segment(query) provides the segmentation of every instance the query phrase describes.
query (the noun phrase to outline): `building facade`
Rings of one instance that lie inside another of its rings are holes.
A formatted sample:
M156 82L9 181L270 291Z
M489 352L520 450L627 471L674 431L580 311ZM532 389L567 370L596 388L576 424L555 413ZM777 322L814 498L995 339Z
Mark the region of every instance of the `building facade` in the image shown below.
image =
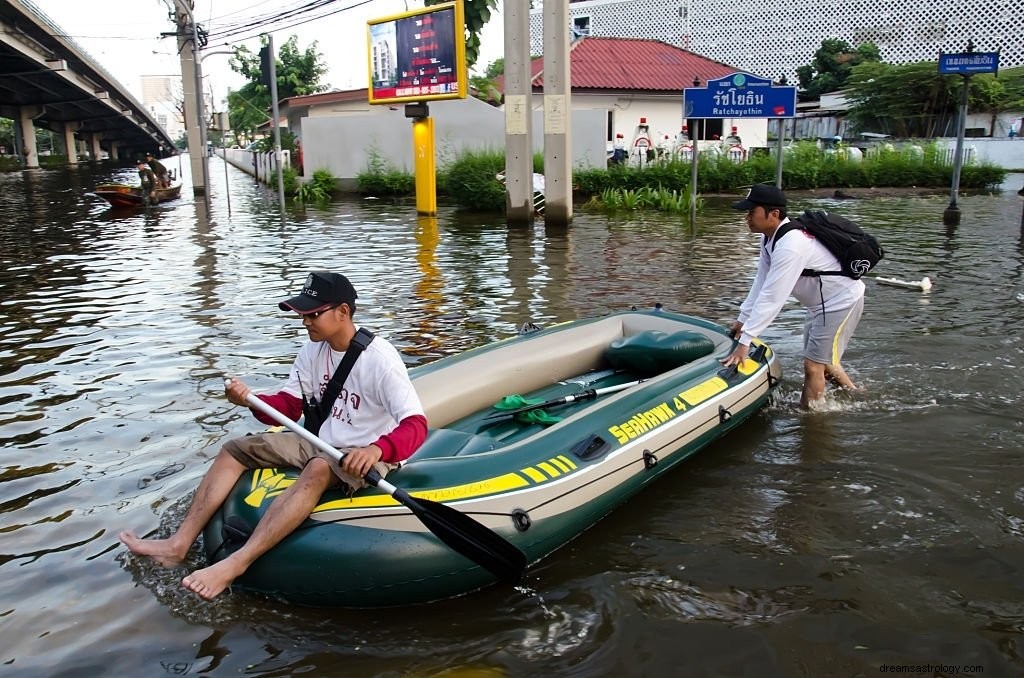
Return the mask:
M1000 51L1000 68L1024 66L1024 0L923 0L780 0L772 3L750 0L706 2L698 0L570 0L569 12L571 28L575 35L656 39L767 78L776 79L784 74L791 83L797 83L796 68L810 63L824 38L844 39L854 47L869 40L879 48L884 62L897 63L937 60L939 52L964 52L970 39L978 52ZM542 2L536 1L530 19L531 54L542 53Z

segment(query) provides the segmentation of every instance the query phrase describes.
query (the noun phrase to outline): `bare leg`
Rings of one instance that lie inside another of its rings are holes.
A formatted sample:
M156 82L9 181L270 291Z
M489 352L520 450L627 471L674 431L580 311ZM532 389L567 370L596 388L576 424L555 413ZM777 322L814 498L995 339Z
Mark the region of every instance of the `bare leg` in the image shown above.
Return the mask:
M810 409L814 409L823 402L826 382L825 377L825 365L804 358L804 379L801 400L801 406Z
M849 377L840 364L825 366L825 373L829 380L841 387L848 390L859 390L859 388Z
M142 539L130 532L124 531L119 534L120 540L135 554L153 557L166 566L182 562L198 535L217 509L223 502L238 479L246 469L226 451L221 450L211 467L202 480L183 521L175 533L166 539Z
M208 600L212 599L223 591L258 558L280 542L307 518L323 494L335 481L335 477L326 461L315 457L306 466L296 481L275 499L243 547L225 559L208 567L194 572L182 580L182 586Z

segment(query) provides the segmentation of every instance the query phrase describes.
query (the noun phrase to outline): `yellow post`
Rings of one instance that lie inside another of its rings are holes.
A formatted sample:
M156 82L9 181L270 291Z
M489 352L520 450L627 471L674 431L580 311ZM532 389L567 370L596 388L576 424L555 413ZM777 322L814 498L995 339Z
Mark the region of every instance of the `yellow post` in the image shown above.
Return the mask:
M417 214L425 216L435 216L437 212L435 151L434 142L434 124L431 116L413 118L414 168Z

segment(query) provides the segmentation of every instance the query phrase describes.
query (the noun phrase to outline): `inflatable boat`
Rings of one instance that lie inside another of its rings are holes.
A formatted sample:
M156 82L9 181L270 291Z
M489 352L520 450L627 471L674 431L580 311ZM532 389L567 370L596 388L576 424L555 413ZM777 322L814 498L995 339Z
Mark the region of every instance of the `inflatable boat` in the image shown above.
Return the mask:
M752 416L768 401L780 377L779 363L769 346L756 342L747 361L726 369L719 362L736 346L725 329L708 321L659 309L631 310L531 331L409 370L432 429L422 447L385 480L413 498L405 502L373 486L353 494L329 491L302 526L253 564L233 585L295 603L315 606L376 607L417 604L464 594L499 582L497 573L438 539L439 531L411 508L418 500L454 513L523 556L523 564L534 563L560 548L671 468ZM264 469L246 473L205 529L203 543L210 562L218 561L236 550L276 496L296 479L296 470Z

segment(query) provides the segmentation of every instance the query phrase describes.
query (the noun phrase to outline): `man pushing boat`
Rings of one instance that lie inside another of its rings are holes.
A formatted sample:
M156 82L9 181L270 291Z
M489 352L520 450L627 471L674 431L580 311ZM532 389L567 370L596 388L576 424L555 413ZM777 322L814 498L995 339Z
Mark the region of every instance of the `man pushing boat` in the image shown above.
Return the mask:
M302 469L297 480L276 498L243 547L223 560L185 576L181 585L208 600L218 596L259 557L284 539L307 518L327 489L344 484L353 491L365 486L363 478L372 468L382 477L414 453L427 436L427 419L400 355L393 345L354 325L356 290L344 275L327 271L310 272L300 294L279 303L280 309L297 312L310 338L300 350L284 385L277 394L256 396L294 421L304 416L304 427L330 445L348 450L340 462L294 432L270 432L230 440L225 444L199 486L178 531L166 539L144 539L125 531L119 538L134 554L150 556L164 563L182 561L204 527L247 469L281 467ZM224 387L228 401L244 406L251 390L237 378ZM255 417L267 425L276 423L264 413L254 410Z

